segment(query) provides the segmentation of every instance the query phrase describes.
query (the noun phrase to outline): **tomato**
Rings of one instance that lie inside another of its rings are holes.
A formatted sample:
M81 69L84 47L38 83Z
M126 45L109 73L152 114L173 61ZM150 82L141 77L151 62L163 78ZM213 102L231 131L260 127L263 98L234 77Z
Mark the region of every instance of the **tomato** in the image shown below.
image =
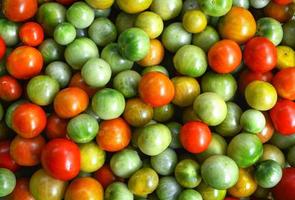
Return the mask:
M10 200L19 200L21 198L23 200L35 200L35 199L31 193L29 189L29 179L25 178L21 178L17 179L15 188L14 189L10 196L9 195Z
M276 66L277 60L277 51L275 46L271 41L266 38L262 37L255 37L253 38L247 42L243 53L245 63L252 71L257 72L264 73L270 71Z
M7 75L5 75L0 77L0 99L4 100L5 101L12 101L16 100L21 97L22 92L22 88L20 84L16 79L11 76Z
M276 162L283 168L284 168L286 163L285 162L285 157L282 151L276 146L269 144L264 144L263 147L263 154L261 158L259 159L260 163L262 161L272 160Z
M274 2L280 5L287 5L293 2L291 1L293 0L271 0Z
M66 126L67 128L67 120L59 117L54 113L53 113L47 117L47 122L45 130L46 135L49 139L60 138L65 138L67 133Z
M219 0L212 2L205 0L202 0L198 1L198 5L199 4L201 9L203 10L205 14L210 16L219 17L224 15L227 13L228 13L232 6L232 1L230 0Z
M264 9L264 14L269 17L273 18L283 23L283 22L287 22L288 20L292 18L293 12L292 8L290 6L286 5L282 5L278 4L273 1L271 1Z
M174 175L178 183L182 186L186 188L193 188L199 185L201 181L200 166L197 162L191 159L185 159L176 164Z
M16 162L11 156L9 150L10 152L10 147L11 141L5 140L1 140L0 143L0 168L5 168L11 170L13 172L17 171L20 168Z
M5 54L6 50L6 45L4 40L0 35L0 59L2 59Z
M182 190L181 186L178 183L174 177L163 177L159 179L159 184L156 190L156 193L160 200L161 199L173 199L177 198Z
M54 100L54 109L57 115L62 118L69 118L73 117L86 110L87 106L88 106L89 100L88 96L85 91L77 87L70 87L62 90L58 92Z
M212 27L208 25L202 32L195 34L193 34L192 43L193 44L200 47L201 48L206 52L210 49L212 45L216 43L220 38L218 32Z
M24 45L32 46L36 46L40 45L43 41L44 37L44 32L42 26L37 23L33 22L27 22L21 26L19 32L19 36Z
M174 115L174 110L175 112L174 105L170 103L163 106L157 107L155 107L153 109L153 120L157 121L158 122L166 122L170 120Z
M47 64L52 62L54 61L63 60L64 58L64 47L60 45L54 40L50 38L46 39L45 39L38 48L42 55L45 63Z
M240 48L238 44L235 42L231 40L221 40L214 44L209 50L208 54L209 66L215 71L219 73L229 73L233 71L241 64L242 58L242 53Z
M151 3L152 5L152 0L116 0L116 2L120 9L127 13L138 13L143 11L150 7Z
M175 92L174 86L172 82L168 77L163 74L159 72L151 72L146 74L145 74L140 81L139 86L139 94L143 101L149 104L154 107L166 105L167 104L173 100Z
M256 23L254 18L252 14L246 9L239 7L232 7L232 9L223 17L219 20L219 22L218 26L219 32L222 38L227 39L233 40L239 44L243 44L244 43L254 36L256 32Z
M126 185L126 184L118 182L116 182L112 184L105 190L105 194L104 199L107 200L122 200L120 199L129 200L133 200L134 198L133 194L129 191L127 186Z
M283 169L283 175L281 180L278 184L278 185L274 187L273 191L274 197L278 200L292 200L295 195L295 186L294 182L295 174L295 168L294 168L290 167L292 168L287 168Z
M38 1L36 0L25 0L27 1L19 0L4 0L3 3L3 8L2 6L3 13L8 19L12 21L19 22L24 21L31 18L36 14L38 7Z
M206 28L207 24L207 20L206 15L202 12L198 10L192 10L185 12L185 13L182 20L183 20L183 25L186 30L191 33L198 33L202 31Z
M151 165L154 170L160 175L164 176L171 175L174 171L176 165L178 161L176 152L173 150L169 148L168 148L158 155L154 156L151 157L150 162Z
M289 68L283 69L277 73L274 77L272 82L277 91L278 95L283 98L286 99L294 101L295 99L295 86L294 88L295 82L295 67L293 67Z
M257 36L265 37L267 38L276 45L276 46L280 44L283 38L283 32L282 25L276 20L272 18L268 17L263 17L265 18L260 18L257 22Z
M105 164L106 165L103 165L100 169L95 172L93 176L94 176L94 178L98 180L98 181L103 187L105 189L111 184L116 181L117 178L116 177L113 173L109 165Z
M266 160L259 163L255 170L255 178L257 182L257 184L264 188L272 188L278 184L282 177L282 169L280 165L276 162L272 160Z
M262 112L259 111L254 109L246 109L241 116L240 120L240 124L245 132L251 133L255 133L256 134L262 131L265 126L266 122L265 118Z
M46 144L42 151L41 158L42 165L46 172L51 176L57 179L66 181L72 179L77 176L80 170L80 151L77 145L74 143L66 139L53 139Z
M78 0L56 0L56 2L57 2L64 5L70 5L74 3L74 2Z
M76 87L80 88L85 91L88 95L90 97L91 97L96 93L98 89L96 88L91 87L88 85L86 83L83 79L81 74L82 73L78 72L74 74L71 78L69 85L71 87Z
M220 190L213 188L205 183L203 180L200 185L197 188L197 189L200 193L202 196L204 200L224 200L224 199L226 195L227 190Z
M40 52L36 49L32 47L26 46L20 46L13 50L11 54L8 56L6 66L7 64L7 69L9 73L13 76L18 79L28 79L39 74L41 72L43 65L43 58Z
M144 67L152 66L157 65L161 63L164 57L164 48L162 44L159 40L155 39L151 40L150 41L150 49L148 53L142 60L138 61L138 64Z
M16 178L14 174L9 170L4 168L0 168L0 186L1 184L0 193L0 198L8 195L12 192L15 187L16 183Z
M282 99L280 99L276 104L270 111L270 115L274 126L276 130L280 133L284 135L291 135L295 133L295 104L293 101Z
M295 52L291 47L287 46L277 46L277 51L278 55L277 66L278 69L282 69L286 68L293 67L295 66Z
M32 138L38 136L45 128L47 119L46 118L46 114L44 110L41 107L31 103L24 103L20 105L13 111L12 116L12 129L19 135L25 138Z
M71 68L65 63L61 61L54 61L47 65L45 70L45 74L48 75L54 79L57 80L60 86L60 88L62 88L66 87L69 83L70 79L72 75Z
M265 143L271 139L271 138L274 133L274 128L271 120L268 114L269 113L263 113L265 117L266 121L266 122L265 126L261 132L257 134L257 135L263 144L264 143Z
M203 199L201 194L197 191L193 189L186 189L182 191L181 191L178 197L178 200L184 200L188 199L201 200Z

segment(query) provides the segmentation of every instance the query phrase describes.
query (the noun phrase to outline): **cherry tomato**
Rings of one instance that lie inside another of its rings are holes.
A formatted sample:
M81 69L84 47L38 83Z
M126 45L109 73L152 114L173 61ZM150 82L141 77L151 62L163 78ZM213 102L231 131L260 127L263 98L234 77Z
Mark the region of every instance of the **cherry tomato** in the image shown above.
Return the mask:
M5 54L6 50L6 46L5 42L1 36L0 37L0 59L2 59Z
M210 49L208 53L209 66L216 72L221 73L229 73L235 70L240 64L242 60L242 53L240 48L238 44L235 42L231 40L221 40L214 44Z
M293 2L291 1L293 0L271 0L275 3L281 5L287 5Z
M286 22L292 17L293 13L293 11L291 7L287 5L282 5L278 4L273 1L272 0L264 9L264 14L269 17L273 18L279 21L280 22Z
M69 118L73 117L86 110L87 106L88 106L89 100L87 93L83 90L77 87L70 87L62 90L57 94L54 100L54 109L57 115L62 118Z
M21 136L16 136L11 143L10 148L10 154L12 158L16 161L16 163L22 166L34 166L40 163L41 151L44 146L45 146L46 142L44 138L40 135L39 136L32 138L28 138L28 139L20 137Z
M19 166L11 156L9 152L10 148L10 144L11 142L7 140L2 140L4 141L0 141L0 168L6 168L14 172L18 170L20 168Z
M295 99L295 65L294 67L288 68L283 69L277 73L274 77L272 82L277 91L277 92L280 97L294 101Z
M211 139L211 132L207 125L201 122L195 121L191 121L193 122L188 122L181 128L180 133L180 141L184 148L188 151L192 153L200 153L206 150L208 147L210 143Z
M7 69L9 73L13 76L18 79L28 79L39 74L41 72L43 65L43 58L41 53L36 49L32 47L26 46L20 46L13 50L11 54L8 56L6 66L7 64Z
M39 106L31 103L24 103L20 105L13 111L12 116L12 128L16 133L25 138L32 138L38 136L44 129L45 128L47 119L46 118L46 114L43 109Z
M259 133L257 135L263 144L264 143L265 143L269 141L272 137L274 133L274 128L272 122L268 113L263 113L265 117L266 121L266 124L262 131Z
M165 105L169 103L173 100L175 92L174 86L172 82L167 76L162 73L158 72L149 72L144 75L140 81L139 86L139 94L143 101L149 104L154 107L157 107Z
M48 174L53 177L57 179L65 181L70 180L77 176L80 170L80 152L78 147L75 143L70 141L66 139L53 139L46 144L42 151L41 158L41 162L43 167Z
M143 59L138 62L139 65L144 66L144 67L157 65L161 63L164 57L165 50L162 44L159 40L155 39L151 40L150 41L150 49L147 55Z
M94 173L94 178L98 180L98 183L99 181L105 190L111 183L115 182L117 178L116 177L113 173L110 167L108 166L110 165L104 164L106 165L102 166L99 170Z
M121 118L117 118L115 119L103 121L100 125L100 127L99 132L96 139L101 149L112 152L119 151L125 148L129 143L131 139L131 131L129 125Z
M91 97L96 93L98 89L97 88L93 88L86 84L82 77L80 72L77 72L77 73L73 75L70 81L69 86L72 87L76 87L80 88L85 91L88 95L90 97Z
M16 79L11 76L7 75L5 75L0 77L0 99L4 100L5 101L12 101L16 100L21 96L22 92L22 88L20 84Z
M16 184L16 185L13 191L9 197L10 200L20 200L18 199L25 200L35 200L35 199L30 192L29 187L29 179L25 178L24 178L17 179Z
M244 51L244 59L245 63L252 71L257 72L263 73L267 72L271 70L276 66L277 60L277 50L275 46L271 41L266 38L262 37L255 37L253 38L247 42Z
M19 32L19 36L21 40L25 45L32 46L36 46L40 45L43 41L44 37L44 32L42 26L37 23L33 22L27 22L21 26Z
M49 139L60 138L65 138L67 133L67 120L59 117L54 113L47 117L47 122L45 130L46 135Z
M280 133L284 135L290 135L295 133L295 102L289 100L281 99L276 103L276 104L270 111L270 116L272 120L274 126L276 130Z
M295 181L294 183L295 177L295 168L293 167L291 168L287 168L283 169L283 175L281 181L275 186L273 190L273 194L276 200L294 200L295 194Z
M36 0L3 0L3 8L2 6L3 13L9 20L17 22L25 21L25 20L29 19L35 15L37 11L38 7L38 1Z

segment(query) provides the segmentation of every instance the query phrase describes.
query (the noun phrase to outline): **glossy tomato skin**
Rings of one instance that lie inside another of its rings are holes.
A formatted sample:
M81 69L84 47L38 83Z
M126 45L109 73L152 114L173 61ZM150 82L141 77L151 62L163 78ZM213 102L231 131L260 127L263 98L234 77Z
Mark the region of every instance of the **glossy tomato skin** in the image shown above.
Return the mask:
M106 164L99 169L99 170L94 173L94 177L103 187L105 189L112 183L116 181L117 178L116 177L112 171L109 165Z
M27 22L21 26L19 32L19 36L21 40L25 45L32 46L37 46L41 44L44 38L44 32L42 26L35 22Z
M293 200L295 195L295 181L294 183L295 175L295 168L293 167L289 167L291 168L287 168L283 169L283 175L281 181L275 187L272 191L276 200Z
M66 139L54 139L52 140L46 144L42 151L41 158L41 162L43 167L48 174L53 177L57 179L65 181L70 180L77 176L80 170L80 151L77 145L74 143Z
M21 179L17 179L15 188L14 189L10 196L10 200L20 200L18 199L27 200L35 200L35 199L31 193L29 189L29 179L25 178L19 178Z
M272 82L277 91L278 95L283 98L286 99L293 101L295 100L295 86L294 88L295 82L295 65L294 67L283 69L277 73L274 77Z
M31 103L24 103L20 105L13 111L12 116L12 129L19 135L25 138L32 138L38 136L44 129L45 128L47 119L46 118L46 114L44 110L39 106Z
M255 37L250 40L247 43L244 50L244 55L243 53L245 63L252 71L257 72L263 73L267 72L271 70L276 66L277 60L277 51L275 46L271 41L266 38L262 37Z
M5 101L12 101L16 100L21 97L22 92L22 88L20 84L16 79L11 76L7 75L5 75L0 77L0 99L4 100Z
M67 133L67 123L68 121L59 117L54 113L53 113L47 117L47 122L45 130L46 135L49 139L60 138L65 138Z
M193 122L188 122L181 128L180 133L180 141L184 148L188 151L192 153L200 153L206 150L208 147L210 143L211 139L211 132L208 126L205 124L201 122L195 121L191 121Z
M142 100L147 103L154 107L157 107L165 105L169 103L173 100L175 92L174 86L171 80L165 75L159 72L150 72L146 74L145 74L140 81L139 86L139 94Z
M11 141L7 140L2 140L4 141L0 141L0 168L5 168L11 170L13 172L17 171L20 167L11 156L9 152L10 148Z
M2 59L2 58L5 54L6 50L6 46L5 42L1 36L0 37L0 59Z
M291 135L295 133L295 102L289 100L281 99L280 98L276 104L270 111L270 116L272 120L274 126L276 130L280 133L284 135Z
M28 79L39 74L41 72L43 65L43 58L41 53L36 49L32 47L26 46L20 46L13 50L11 54L8 56L6 66L7 64L7 69L9 73L13 76L18 79Z
M12 21L19 22L24 21L34 16L37 11L38 7L38 1L36 0L24 0L26 1L20 0L4 0L2 9L4 14L8 19Z

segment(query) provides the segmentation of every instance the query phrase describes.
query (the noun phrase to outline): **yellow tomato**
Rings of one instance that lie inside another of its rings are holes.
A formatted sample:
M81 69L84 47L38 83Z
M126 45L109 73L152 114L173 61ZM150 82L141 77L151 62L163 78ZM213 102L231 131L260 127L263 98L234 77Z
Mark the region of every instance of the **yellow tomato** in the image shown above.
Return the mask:
M109 8L113 5L114 1L115 0L86 0L87 3L91 6L96 9L105 9Z
M127 13L133 14L134 13L138 13L143 11L150 7L152 0L116 0L116 2L120 9Z
M287 46L278 46L277 49L278 57L277 64L277 68L282 69L286 68L293 67L295 66L295 51L291 48Z
M239 198L248 197L252 195L256 190L257 188L257 184L252 174L252 168L242 169L243 168L239 169L239 177L238 181L232 188L228 189L229 194L235 197Z
M198 33L202 31L206 28L207 24L207 19L204 13L198 10L190 10L185 13L183 17L183 25L185 29L189 32L194 33Z

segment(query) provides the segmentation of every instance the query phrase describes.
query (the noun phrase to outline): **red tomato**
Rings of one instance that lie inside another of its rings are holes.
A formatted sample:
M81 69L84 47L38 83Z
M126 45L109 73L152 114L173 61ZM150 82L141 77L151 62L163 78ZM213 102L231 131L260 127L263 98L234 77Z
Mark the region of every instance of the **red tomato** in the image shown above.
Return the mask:
M117 118L115 119L103 121L100 125L99 133L98 134L96 140L100 147L102 149L106 151L113 152L119 151L125 148L129 143L131 139L131 131L129 125L121 118Z
M162 106L167 104L171 102L173 100L175 92L174 86L172 82L167 76L162 73L158 72L149 72L144 75L141 79L139 85L139 94L141 98L144 102L149 104L154 107Z
M257 72L263 73L267 72L271 70L276 66L277 60L277 51L275 46L271 41L266 38L262 37L254 37L247 42L244 49L244 59L245 63L252 71Z
M274 126L276 130L280 133L284 135L290 135L295 133L295 102L289 100L281 99L276 103L276 104L270 111L270 115Z
M111 168L107 165L106 164L99 169L99 170L94 173L94 178L98 180L101 184L104 187L102 188L107 188L107 186L116 181L117 178L116 177L111 170Z
M5 54L6 50L6 46L5 42L1 36L0 37L0 59L2 59Z
M293 0L271 0L274 2L280 5L287 5L291 3L292 3Z
M7 64L7 69L9 73L13 76L18 79L28 79L37 75L41 72L43 65L43 58L41 53L35 48L27 46L20 46L13 50L11 54L8 56L6 66Z
M295 67L291 67L293 68L287 68L283 69L276 74L273 79L273 84L276 89L279 96L286 99L293 100L291 101L295 100Z
M21 40L25 45L32 46L37 46L41 44L44 38L44 32L42 26L37 23L33 22L27 22L21 26L19 32L19 36Z
M2 7L4 15L10 20L12 21L19 22L24 21L32 17L36 14L38 7L38 1L36 0L3 0L3 7Z
M208 53L208 57L209 65L215 72L220 73L229 73L233 71L241 64L242 58L242 53L240 48L238 44L232 40L225 40L227 39L216 42L212 47L211 47Z
M27 139L19 136L16 136L13 140L10 147L10 154L12 157L16 162L18 164L22 166L34 166L40 163L41 152L46 143L45 139L40 135L39 136L32 138Z
M87 93L83 90L77 87L69 87L59 91L54 100L54 108L55 112L59 117L64 118L70 118L75 116L87 109L87 107L89 103L89 99Z
M30 192L29 187L29 179L25 178L24 178L17 179L16 184L16 185L13 191L9 197L10 200L35 200L35 199Z
M22 94L22 88L20 84L16 79L11 76L7 75L5 75L0 77L0 99L4 100L5 101L13 101L19 99Z
M244 91L248 84L256 80L259 80L269 82L272 80L273 76L272 72L270 71L265 73L261 73L250 71L252 70L245 69L240 73L239 80L239 89L242 94L244 94Z
M283 169L283 175L281 181L275 186L273 190L273 194L276 200L294 200L295 194L295 168L293 167L289 167L291 168L287 168Z
M10 152L10 144L11 142L7 140L3 141L0 141L0 168L6 168L14 172L18 170L19 168L18 164L13 159L10 155L9 150Z
M56 0L56 2L57 2L64 5L70 5L74 3L74 2L78 0Z
M46 144L42 151L41 158L41 162L43 167L48 174L53 177L60 180L67 181L72 179L78 175L80 170L80 152L78 146L73 142L69 140L65 139L53 139Z
M32 138L38 136L44 129L45 128L47 119L46 118L46 114L43 109L39 106L31 103L24 103L20 105L13 111L12 116L12 128L16 133L25 138Z
M47 124L45 130L46 135L49 139L60 138L65 138L67 134L67 120L59 117L54 113L51 114L51 115L47 117Z
M206 150L211 140L211 132L208 126L205 124L201 122L195 121L194 121L189 122L183 125L180 131L180 141L183 146L188 152L193 153L200 153Z
M80 88L85 91L88 95L90 97L92 97L98 90L97 88L93 88L86 84L82 77L80 72L77 72L77 73L73 75L70 81L69 86L70 87L76 87Z

